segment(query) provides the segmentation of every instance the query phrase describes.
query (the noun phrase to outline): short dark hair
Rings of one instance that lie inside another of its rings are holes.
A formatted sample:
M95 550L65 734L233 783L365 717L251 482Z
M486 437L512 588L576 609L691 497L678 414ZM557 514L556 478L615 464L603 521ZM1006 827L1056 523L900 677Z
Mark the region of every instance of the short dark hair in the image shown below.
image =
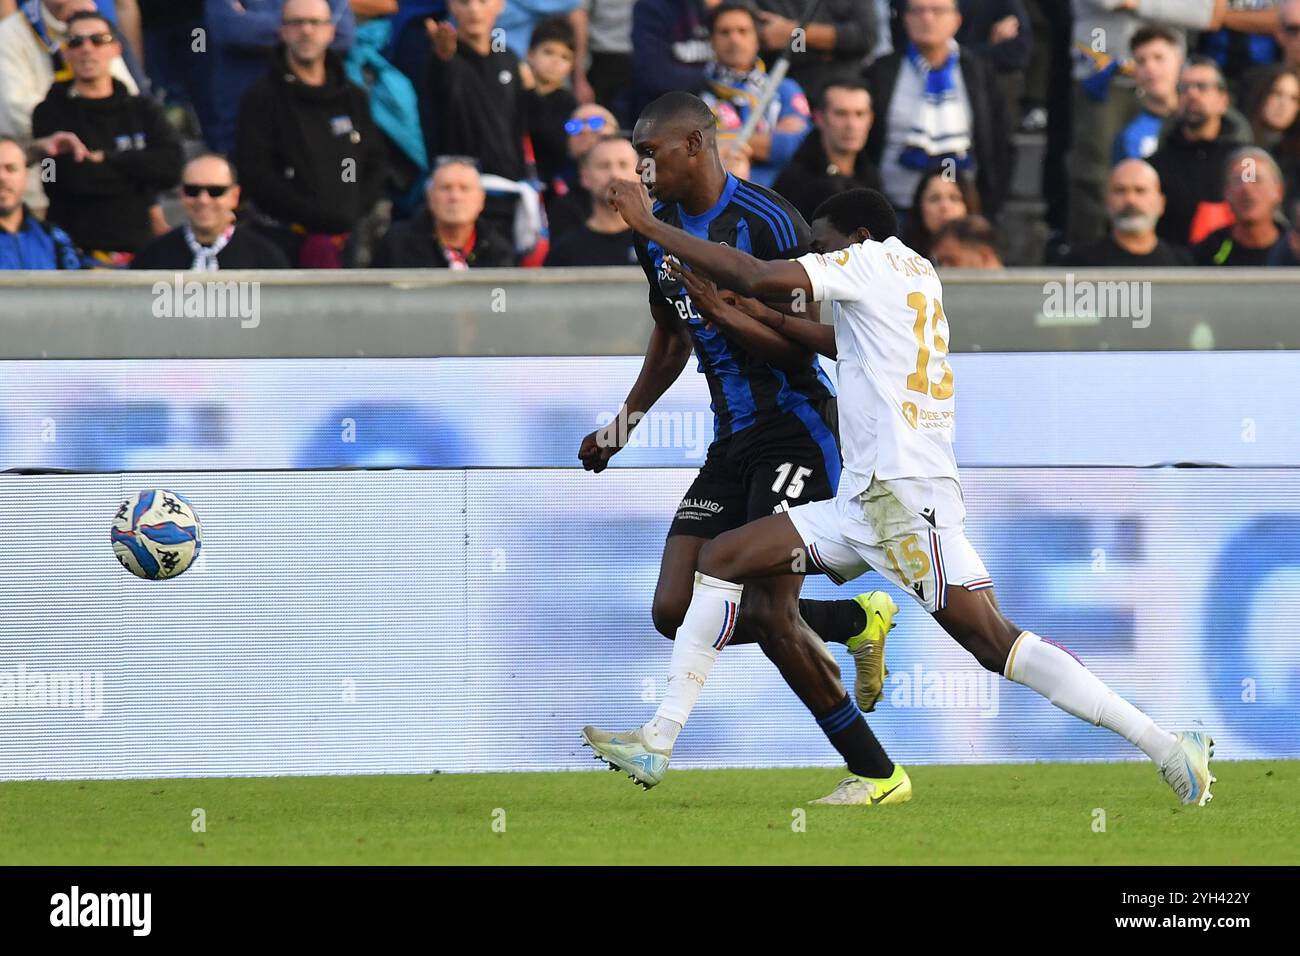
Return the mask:
M874 241L882 241L897 235L899 230L897 215L889 200L878 190L867 188L855 188L827 198L818 205L811 218L813 222L826 217L835 229L845 235L850 235L859 228L865 227Z
M1135 54L1140 48L1158 40L1162 40L1181 51L1186 52L1186 39L1181 33L1166 25L1153 23L1148 23L1138 28L1132 36L1130 43L1130 53Z
M717 127L716 117L708 105L699 97L686 91L673 91L664 94L652 101L640 114L639 121L648 123L671 122L686 122L707 131L714 131Z
M105 15L97 10L81 10L72 14L66 22L66 27L70 30L75 23L91 20L100 21L106 25L107 31L114 35L115 40L121 39L113 22Z
M1205 67L1213 70L1216 75L1218 85L1221 90L1227 90L1227 84L1225 76L1218 62L1211 57L1201 54L1193 54L1188 56L1183 66L1184 70L1193 67Z
M944 223L937 231L933 238L932 247L945 239L950 238L964 246L973 247L984 247L990 249L995 255L999 255L999 237L991 223L983 215L973 214Z
M821 91L821 98L824 102L826 93L832 89L843 89L856 92L859 91L867 93L870 99L871 93L869 86L863 80L852 78L833 78L826 82Z
M557 42L565 46L572 52L576 52L576 39L572 25L566 17L556 16L550 16L540 20L533 29L530 39L528 49L532 51L544 43L549 42Z
M717 20L726 13L741 12L749 16L756 30L760 27L755 7L743 0L725 0L708 13L706 23L709 34L713 34Z

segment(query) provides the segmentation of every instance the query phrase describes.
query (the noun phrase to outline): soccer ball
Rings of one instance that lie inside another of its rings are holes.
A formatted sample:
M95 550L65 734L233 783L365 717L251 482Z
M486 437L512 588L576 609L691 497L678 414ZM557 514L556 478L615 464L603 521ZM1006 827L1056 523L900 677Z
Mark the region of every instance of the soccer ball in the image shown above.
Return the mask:
M148 490L139 492L122 504L114 517L111 534L112 545L118 561L134 575L151 581L176 577L189 568L201 549L201 525L192 507L183 496L164 490Z

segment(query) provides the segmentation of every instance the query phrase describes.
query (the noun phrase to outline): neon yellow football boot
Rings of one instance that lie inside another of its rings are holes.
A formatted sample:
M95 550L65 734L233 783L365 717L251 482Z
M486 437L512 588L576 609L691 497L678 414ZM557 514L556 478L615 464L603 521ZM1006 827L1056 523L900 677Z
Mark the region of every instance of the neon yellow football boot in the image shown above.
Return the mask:
M864 630L847 641L846 646L855 661L855 680L854 695L856 704L863 713L870 713L883 695L883 680L889 673L885 665L885 638L894 625L894 616L899 610L892 598L884 591L873 591L852 598L864 609L867 623Z
M834 791L827 796L810 802L815 805L868 805L872 806L901 804L910 800L912 796L912 786L909 776L901 765L895 764L893 773L886 779L861 777L856 775L851 775L841 780Z

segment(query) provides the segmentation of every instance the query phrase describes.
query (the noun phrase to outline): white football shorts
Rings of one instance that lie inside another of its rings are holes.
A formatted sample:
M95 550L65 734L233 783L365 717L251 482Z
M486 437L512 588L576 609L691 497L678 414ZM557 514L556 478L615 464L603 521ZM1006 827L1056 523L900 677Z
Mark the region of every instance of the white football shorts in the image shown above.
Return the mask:
M873 477L867 490L855 496L843 496L793 507L788 513L803 542L810 564L839 585L872 569L911 594L930 614L946 606L948 586L961 586L973 591L993 586L990 576L964 531L965 507L959 483L951 478L911 478L883 480Z

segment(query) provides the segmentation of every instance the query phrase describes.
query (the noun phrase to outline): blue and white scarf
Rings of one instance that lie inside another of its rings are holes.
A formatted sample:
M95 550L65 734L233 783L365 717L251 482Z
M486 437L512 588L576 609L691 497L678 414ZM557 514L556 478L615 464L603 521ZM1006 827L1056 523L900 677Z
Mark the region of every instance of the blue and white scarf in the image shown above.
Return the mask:
M741 125L747 120L750 113L761 100L770 81L770 77L763 62L760 58L751 70L747 71L733 69L712 61L705 66L704 80L706 88L702 97L718 115L720 104L730 104ZM779 96L772 99L762 120L755 129L764 132L774 127L780 116L781 103Z
M21 5L20 10L38 40L46 49L51 58L56 81L70 78L70 72L65 75L66 68L62 57L61 44L50 36L45 22L41 0L26 0Z
M899 157L900 166L914 170L928 170L942 164L945 159L954 159L957 169L967 169L972 165L970 123L966 106L957 90L955 73L959 68L959 54L956 42L951 40L949 57L942 66L933 69L913 44L909 43L905 54L908 62L921 74L925 82L921 105L905 138L905 146Z

